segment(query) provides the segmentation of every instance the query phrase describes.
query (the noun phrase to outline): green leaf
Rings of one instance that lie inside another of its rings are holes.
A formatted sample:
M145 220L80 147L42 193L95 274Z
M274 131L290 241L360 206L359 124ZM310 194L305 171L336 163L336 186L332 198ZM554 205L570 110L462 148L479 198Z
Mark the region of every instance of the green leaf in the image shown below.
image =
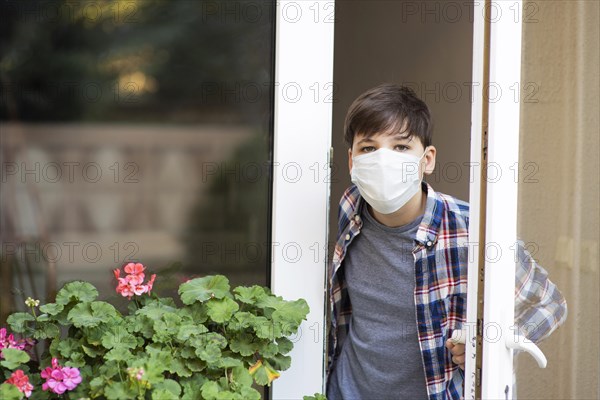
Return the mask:
M214 298L220 299L230 295L229 291L230 287L228 279L222 275L216 275L212 276L208 276L193 279L180 285L178 292L183 303L188 305L193 303L196 301L203 302L209 299Z
M108 400L116 400L131 399L135 398L137 394L134 388L122 382L111 382L104 390L104 394Z
M142 336L146 338L151 338L154 332L154 321L146 316L144 315L125 316L125 326L129 333L141 333Z
M195 353L200 359L205 361L209 364L216 364L221 356L221 349L226 347L227 343L226 339L222 336L216 333L211 332L209 333L190 338L189 344L196 349Z
M282 371L286 370L290 367L291 363L291 357L286 355L274 355L276 356L268 357L267 359L272 366L276 369L280 371Z
M59 327L55 324L51 323L44 323L39 325L37 329L34 331L33 336L34 338L39 340L60 337L60 331Z
M94 327L102 323L107 323L116 319L120 316L114 307L108 303L100 301L96 301L91 303L81 303L74 306L67 316L68 320L74 324L77 328L86 327Z
M183 389L183 393L182 400L203 400L200 394L202 386L207 379L197 373L193 378L184 379L180 381L180 383Z
M105 350L101 349L98 349L94 347L90 346L81 345L81 347L84 353L88 356L94 358L98 356L103 354Z
M260 351L260 353L263 357L270 358L268 357L273 357L278 354L279 354L278 347L275 343L271 342L268 342L265 346L264 345Z
M282 337L277 339L277 343L279 352L282 354L286 354L290 352L293 348L294 345L292 341L285 337Z
M103 322L109 322L112 318L117 318L117 319L122 317L121 315L112 304L102 301L95 301L90 304L95 315L99 316L102 315L106 315L107 317Z
M314 393L314 395L312 396L303 396L303 400L327 400L326 396L320 393Z
M259 360L256 364L251 367L249 371L252 376L257 384L262 385L270 385L273 380L279 377L280 374L272 368L268 361L264 360Z
M5 400L18 400L22 398L23 398L23 394L19 391L17 387L11 384L6 383L2 383L1 385L0 383L0 399Z
M154 388L152 395L152 399L156 400L179 399L179 395L181 394L181 388L179 384L175 381L171 379L167 379L157 384Z
M217 400L247 400L242 398L240 394L227 390L218 393L217 398Z
M207 302L207 312L212 321L219 323L223 323L230 320L235 312L239 309L238 303L231 299L227 297L218 300L212 299Z
M58 315L64 309L64 305L62 304L53 303L49 303L41 306L39 308L41 312L46 313L53 316Z
M62 357L69 358L73 352L78 352L81 348L81 344L79 341L72 338L67 338L60 341L57 347L57 349Z
M111 326L107 331L102 337L102 344L105 348L110 349L134 349L137 345L137 341L135 337L127 332L125 328L121 326Z
M159 320L166 314L173 314L177 312L177 308L169 305L164 304L156 300L149 303L145 306L137 311L135 315L142 315L147 317L152 320Z
M241 389L241 397L245 400L259 400L261 399L261 395L258 391L251 387L243 386Z
M117 347L109 351L104 355L104 359L108 361L126 361L132 358L133 358L133 354L127 349L125 349L121 347Z
M95 346L100 346L102 342L103 335L107 332L108 328L105 326L99 326L97 327L86 327L82 328L83 336L86 340L88 344Z
M155 342L164 343L170 342L172 337L178 333L181 319L177 314L164 314L161 319L154 322L154 333L152 338Z
M170 373L178 375L180 377L188 377L192 376L192 370L188 366L186 362L183 358L177 357L173 357L169 366L168 365L168 370Z
M91 284L87 282L77 281L76 281L65 284L63 287L56 295L56 303L64 305L68 304L73 301L80 302L90 302L96 299L98 295L97 289Z
M230 348L233 352L241 354L243 356L249 356L255 353L256 350L258 350L258 344L253 341L253 336L248 334L242 334L232 338L229 345Z
M190 359L186 359L185 361L187 368L191 371L195 372L199 372L205 369L206 369L206 363L203 361L198 359L194 353L194 357Z
M202 323L206 322L208 318L206 306L204 303L197 303L197 302L190 305L187 305L177 311L178 315L179 315L185 320L195 323Z
M224 356L220 358L218 364L216 365L220 368L226 369L227 368L231 368L239 366L243 366L243 363L239 358L225 357Z
M299 300L287 302L279 307L272 315L273 321L275 321L280 328L282 336L287 336L295 333L303 320L305 320L307 315L308 315L309 309L308 305L304 299L299 299Z
M195 353L201 360L205 361L209 364L214 364L218 363L218 362L221 357L221 352L218 346L207 344L205 347L196 349Z
M201 389L202 397L206 400L213 400L217 399L218 394L221 390L221 389L217 382L211 381L207 381L202 385Z
M195 352L195 348L194 348L190 346L184 346L181 350L181 355L183 358L190 359L195 359L196 357Z
M253 304L260 300L265 299L268 295L263 287L256 285L249 287L239 286L232 290L235 294L235 298L241 302L248 304Z
M90 391L91 398L95 398L100 396L105 386L105 380L104 376L97 376L90 381L90 387L91 393Z
M281 296L277 296L271 295L260 299L256 301L255 306L261 308L265 309L266 308L270 308L276 310L283 306L286 302Z
M208 332L208 328L201 324L195 324L189 323L187 324L183 324L179 326L179 329L176 337L179 342L184 342L194 335L197 335Z
M7 322L13 331L20 333L24 332L27 328L27 323L31 321L35 321L35 318L31 314L23 312L17 312L12 314L7 318Z
M71 367L82 368L87 365L84 356L85 355L81 352L73 352L70 357L70 359L65 362L65 365Z
M252 327L253 328L270 323L268 319L262 316L257 316L249 312L241 312L237 311L234 315L232 319L228 325L228 329L237 330L241 330L248 327Z
M113 361L107 361L107 362L100 365L98 371L99 371L98 375L103 377L107 379L109 379L113 377L119 373L119 367L117 362Z
M233 381L243 386L251 386L253 381L252 377L245 366L237 366L232 369L232 375Z
M47 322L51 320L50 315L46 314L41 314L37 316L37 318L36 322L40 323L41 322Z
M260 324L253 327L257 337L264 339L274 340L276 338L283 336L281 324L276 322L267 320L266 322Z
M1 351L3 359L0 363L1 365L10 370L16 369L18 367L22 364L26 364L30 359L29 355L24 351L18 349L10 348L5 348Z
M173 355L169 348L158 343L154 343L147 346L145 351L150 355L150 360L148 364L154 368L155 372L160 372L162 375L162 372L172 368L173 359Z

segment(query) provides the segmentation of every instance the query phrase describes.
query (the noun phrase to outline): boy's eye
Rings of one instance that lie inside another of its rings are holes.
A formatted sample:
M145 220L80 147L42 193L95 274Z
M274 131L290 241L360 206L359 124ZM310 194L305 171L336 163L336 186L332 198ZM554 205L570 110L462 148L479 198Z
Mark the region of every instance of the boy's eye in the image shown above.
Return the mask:
M361 148L361 152L370 152L375 150L374 146L366 146Z
M403 145L397 145L396 144L395 149L402 150L407 150L408 148L407 146Z

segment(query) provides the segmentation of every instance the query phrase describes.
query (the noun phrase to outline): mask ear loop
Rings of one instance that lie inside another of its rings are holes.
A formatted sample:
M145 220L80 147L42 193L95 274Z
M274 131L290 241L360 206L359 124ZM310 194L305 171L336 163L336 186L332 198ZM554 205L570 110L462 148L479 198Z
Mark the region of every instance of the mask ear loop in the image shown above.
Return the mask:
M420 158L419 161L419 165L420 167L420 162L423 157L426 153L429 146L426 146L424 152ZM427 182L425 180L425 170L423 170L423 175L421 179L419 179L423 182Z

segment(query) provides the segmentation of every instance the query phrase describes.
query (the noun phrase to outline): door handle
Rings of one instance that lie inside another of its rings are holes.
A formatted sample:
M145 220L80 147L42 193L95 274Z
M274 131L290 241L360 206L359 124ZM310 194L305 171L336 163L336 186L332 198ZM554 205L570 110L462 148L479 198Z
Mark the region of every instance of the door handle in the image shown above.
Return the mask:
M540 368L546 368L547 364L547 359L539 347L533 342L521 335L516 334L512 337L506 337L505 344L507 348L515 350L523 351L531 355L536 361ZM467 335L468 333L466 329L452 331L451 341L456 344L465 344Z
M506 347L514 350L518 350L526 352L532 356L536 361L540 368L546 368L547 364L547 360L545 356L539 347L534 343L528 339L521 335L515 334L513 340L509 337L506 338L505 343Z

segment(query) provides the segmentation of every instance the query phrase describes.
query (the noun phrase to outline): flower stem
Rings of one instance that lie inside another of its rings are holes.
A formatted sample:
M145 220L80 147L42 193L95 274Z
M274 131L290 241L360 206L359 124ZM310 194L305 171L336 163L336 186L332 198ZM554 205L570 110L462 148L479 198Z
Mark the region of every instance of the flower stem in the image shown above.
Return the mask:
M121 382L124 382L122 373L121 368L120 360L117 364L118 367L119 375Z
M35 307L33 306L30 307L35 320L37 322L38 319L35 311Z

